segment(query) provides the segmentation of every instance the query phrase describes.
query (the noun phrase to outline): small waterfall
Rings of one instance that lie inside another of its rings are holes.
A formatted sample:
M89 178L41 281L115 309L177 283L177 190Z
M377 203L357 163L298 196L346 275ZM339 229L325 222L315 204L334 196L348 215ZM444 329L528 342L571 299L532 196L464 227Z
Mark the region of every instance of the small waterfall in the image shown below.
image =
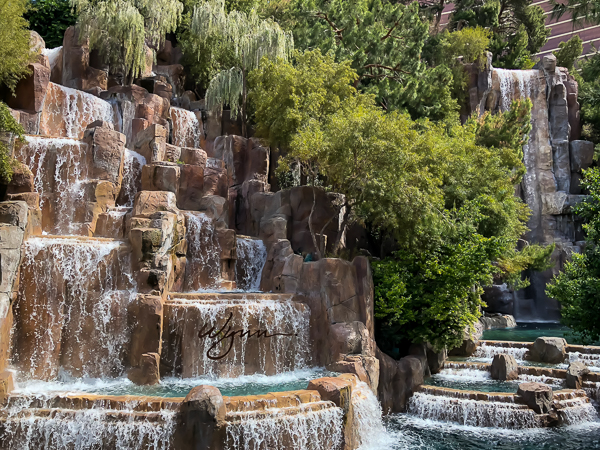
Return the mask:
M128 341L127 306L135 295L129 269L129 253L120 251L123 244L119 241L104 239L30 238L25 243L18 298L14 305L15 327L13 361L24 377L38 379L54 379L63 371L68 375L90 377L113 376L123 373L122 359L125 345Z
M523 361L528 349L527 347L519 348L509 347L505 347L490 345L484 342L478 346L478 347L473 357L477 359L492 360L495 355L500 354L507 354L512 356L518 361Z
M52 137L82 138L85 130L88 125L97 120L102 120L114 124L114 112L111 104L95 96L79 90L69 88L50 82L48 86L43 109L40 116L40 135Z
M307 367L310 357L309 328L310 314L305 305L289 300L272 300L256 299L238 300L225 298L221 300L179 300L175 298L166 304L165 321L171 347L165 344L165 354L170 353L167 358L173 361L174 375L180 370L183 377L207 376L212 377L232 377L257 373L271 375ZM269 337L253 335L248 337L248 332L260 331L266 331ZM207 336L200 336L201 331L209 332L212 328L213 332ZM217 359L210 359L207 355L224 357Z
M122 450L170 450L171 446L171 439L175 429L176 412L167 410L154 413L141 414L137 412L136 405L132 403L125 409L97 408L81 410L67 409L52 409L37 398L33 406L26 398L10 406L6 412L6 419L3 424L3 433L0 437L0 447L7 450L23 450L60 449L81 450L110 448Z
M556 408L557 406L558 413L562 423L566 425L577 425L586 422L594 422L598 420L598 414L596 410L586 397L575 397L562 400L554 401Z
M42 54L48 57L49 62L51 70L55 70L54 69L57 63L57 60L61 52L63 47L61 46L51 49L45 48L42 50Z
M287 410L292 408L268 409L257 411L241 412L228 414L229 419L237 419L228 425L227 429L226 450L265 450L281 448L300 450L318 450L338 448L342 444L343 413L341 408L331 406L324 401L323 408L314 410L315 403L301 405L295 414L290 414Z
M49 138L33 136L27 136L27 144L16 150L16 158L29 167L34 175L34 185L36 190L40 195L40 206L43 212L43 227L45 232L53 234L64 235L78 234L78 224L83 220L78 220L76 216L82 213L82 203L84 199L84 183L88 176L88 168L90 163L86 158L87 145L77 140L64 138Z
M191 111L176 107L170 107L170 114L173 128L172 132L173 144L180 147L185 147L200 148L201 126L199 121L195 113Z
M408 413L424 419L429 419L438 421L453 422L463 425L482 427L513 428L534 428L538 426L538 422L535 412L522 405L513 403L494 401L480 401L463 398L457 398L416 392L409 401Z
M513 100L527 98L531 98L533 91L533 86L532 79L539 75L539 71L535 70L518 70L494 69L494 71L497 75L499 80L500 94L500 99L499 106L501 111L505 111L509 110Z
M389 435L383 424L382 417L382 408L376 397L367 384L363 382L359 382L352 392L352 410L355 436L359 450L377 449L390 448L393 443L393 437Z
M570 362L580 361L587 365L591 371L600 371L600 354L585 354L578 352L569 352L567 354Z
M145 157L133 150L125 149L124 153L123 176L121 191L117 203L118 205L123 206L132 207L134 202L135 196L141 189L141 178L142 168L146 163Z
M249 238L237 237L236 286L243 291L259 291L262 272L267 258L267 250L262 240Z
M215 231L213 221L206 214L197 212L185 211L187 233L186 237L188 244L186 270L184 286L184 291L188 292L209 289L216 290L220 288L221 270L221 260L220 255L221 251Z

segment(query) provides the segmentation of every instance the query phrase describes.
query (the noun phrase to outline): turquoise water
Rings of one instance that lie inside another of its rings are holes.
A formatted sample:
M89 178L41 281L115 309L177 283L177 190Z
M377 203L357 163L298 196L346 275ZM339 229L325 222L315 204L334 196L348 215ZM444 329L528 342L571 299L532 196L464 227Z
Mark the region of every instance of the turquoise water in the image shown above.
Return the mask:
M489 340L499 340L525 342L533 342L539 337L564 337L569 344L584 344L589 345L591 343L582 342L580 338L569 328L557 323L518 323L517 327L511 328L486 330L480 339ZM600 343L592 343L591 345L600 345Z
M386 420L386 427L394 443L384 448L398 450L485 450L489 449L500 450L587 450L600 449L600 422L590 422L579 425L549 429L512 430L492 428L483 428L464 426L421 419L405 414L398 414L390 417Z
M82 392L106 395L131 395L169 397L185 397L192 388L203 384L218 387L223 396L259 395L271 392L277 392L306 389L310 381L317 378L338 375L321 368L316 368L284 373L272 376L260 375L252 375L235 378L220 378L216 379L207 377L187 378L163 378L158 386L137 386L126 378L108 379L79 379L60 382L31 382L17 383L15 392L38 394L49 394L63 392Z
M424 385L436 386L454 389L479 391L486 392L497 392L516 393L518 389L519 384L528 381L538 381L543 382L549 385L554 389L564 389L564 384L561 380L545 378L522 376L518 379L513 381L498 381L492 379L489 372L469 369L465 369L451 370L445 369L440 373L424 379Z

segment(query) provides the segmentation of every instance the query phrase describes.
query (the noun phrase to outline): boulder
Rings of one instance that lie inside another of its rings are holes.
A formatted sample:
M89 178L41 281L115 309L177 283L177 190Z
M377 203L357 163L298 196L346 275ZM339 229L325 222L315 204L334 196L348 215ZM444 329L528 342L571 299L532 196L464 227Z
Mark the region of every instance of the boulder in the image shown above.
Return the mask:
M204 167L200 165L182 164L180 168L181 173L177 197L178 207L183 210L197 210L201 207L204 194Z
M187 165L195 165L205 167L207 159L207 155L205 151L201 149L185 147L182 147L181 150L180 158L183 163Z
M567 388L572 389L581 389L583 382L583 375L590 373L589 369L583 362L579 361L571 362L566 373L566 384Z
M504 354L496 354L493 359L490 370L492 379L503 381L517 380L519 374L518 371L518 367L517 363L515 359L512 355Z
M176 197L173 192L161 191L141 191L136 194L132 214L133 217L148 217L157 212L165 211L177 214L179 211L176 205Z
M174 448L181 450L221 450L225 441L226 421L226 405L220 392L215 386L201 385L192 389L181 404L176 423L176 427L174 435Z
M44 40L39 33L35 32L37 31L30 30L30 41L29 43L31 51L38 54L42 52L46 47L45 41Z
M148 164L165 160L166 148L168 136L168 131L166 127L158 124L152 124L145 129L137 132L134 150L144 156Z
M587 169L593 163L594 149L594 143L589 141L581 140L575 140L570 142L570 149L571 171L574 172L579 172L583 169Z
M32 193L35 191L34 182L34 178L33 174L29 168L26 165L18 163L13 168L13 173L12 178L10 182L7 187L6 194L11 194Z
M380 375L378 387L378 398L380 402L384 413L405 412L410 398L416 388L422 384L424 379L423 374L424 370L421 360L415 356L407 356L397 361L382 352L376 348L376 356L380 364Z
M352 382L335 377L325 377L310 381L307 390L314 390L319 392L322 400L331 401L343 410L345 415L348 412L351 406L352 390Z
M547 385L542 383L531 382L520 384L517 392L518 402L526 405L537 413L540 414L547 414L552 410L553 402L553 390Z
M147 191L168 191L177 194L179 190L179 185L181 169L177 163L165 162L154 162L154 163L144 165L142 169L142 190Z
M163 306L161 298L157 296L145 295L139 294L133 302L128 307L128 323L131 330L130 346L129 351L129 362L131 367L142 367L143 360L148 358L144 354L160 354L162 342Z
M132 368L128 371L127 375L130 380L137 385L154 385L160 383L160 369L159 371L160 355L157 353L145 353L141 355L140 366Z
M18 82L13 95L9 92L6 97L7 103L9 107L36 113L41 111L50 79L51 72L50 68L38 63L33 63L28 66L30 73Z
M444 368L445 362L448 356L447 349L443 349L439 351L436 351L431 344L427 343L426 346L426 351L427 361L429 368L431 374L435 374L440 372Z
M566 341L564 338L552 337L538 337L534 343L528 353L528 359L533 361L554 364L559 364L564 362L566 355Z
M481 299L486 303L485 311L504 314L513 314L514 310L514 296L513 291L509 289L507 285L504 282L503 284L484 287L484 292Z

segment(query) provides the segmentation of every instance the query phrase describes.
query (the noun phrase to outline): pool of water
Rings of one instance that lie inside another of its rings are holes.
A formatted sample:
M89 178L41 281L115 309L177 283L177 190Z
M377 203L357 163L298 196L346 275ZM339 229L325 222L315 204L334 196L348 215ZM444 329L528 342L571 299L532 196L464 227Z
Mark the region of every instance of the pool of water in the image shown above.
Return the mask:
M569 344L583 344L579 338L573 334L572 330L569 328L557 323L519 323L517 327L501 329L485 330L481 338L482 340L499 340L525 342L533 342L539 337L561 337L566 339ZM594 345L598 345L596 342Z
M502 450L585 450L600 449L600 422L589 422L573 426L543 429L512 430L493 428L485 428L465 426L417 418L406 414L391 415L386 420L386 428L392 444L384 447L369 446L363 450L485 450L489 449Z
M216 379L207 377L185 378L173 378L169 377L161 379L160 385L150 386L137 386L126 378L106 379L81 379L50 382L35 381L17 382L14 393L49 394L63 392L75 393L80 392L108 395L131 395L169 397L185 397L193 387L205 384L218 387L223 396L259 395L271 392L277 392L306 389L310 381L317 378L338 375L321 368L315 368L284 373L272 376L260 375L252 375L235 378L220 378Z
M500 381L492 379L490 373L486 371L470 369L444 369L439 373L434 375L424 380L424 384L427 385L443 387L462 390L470 390L486 392L499 392L516 393L520 383L533 381L546 383L555 389L564 389L564 381L552 378L522 375L517 380L511 381Z

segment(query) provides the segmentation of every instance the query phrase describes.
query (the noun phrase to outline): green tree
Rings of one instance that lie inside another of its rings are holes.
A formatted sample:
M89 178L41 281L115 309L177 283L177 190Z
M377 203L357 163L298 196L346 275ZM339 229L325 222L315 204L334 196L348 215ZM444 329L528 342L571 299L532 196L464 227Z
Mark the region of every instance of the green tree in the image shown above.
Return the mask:
M447 66L428 67L422 59L423 47L428 37L429 23L420 15L418 2L414 2L406 6L399 2L391 2L380 0L297 0L294 12L289 22L293 28L296 47L304 49L318 48L325 54L332 52L337 62L348 60L358 75L356 86L363 92L374 95L379 105L388 110L404 109L414 117L429 117L433 119L442 119L456 111L458 107L451 97L452 73Z
M600 340L600 175L600 171L596 166L585 171L582 184L591 193L584 201L574 207L574 213L588 222L583 225L586 233L586 245L582 253L576 253L572 255L572 260L566 263L561 273L554 277L551 284L547 288L547 295L560 301L561 305L562 323L571 328L582 337L584 341L592 342Z
M78 24L83 32L89 39L90 49L97 49L106 62L111 65L111 70L123 72L130 82L141 73L145 65L146 51L145 44L154 50L158 49L164 41L166 33L175 31L180 20L183 9L183 4L176 0L71 0L78 15Z
M600 145L600 52L597 52L592 55L579 62L580 71L578 79L579 85L579 89L578 98L580 105L582 128L582 138L590 140Z
M591 24L595 25L600 24L600 0L569 0L565 3L552 0L553 7L551 15L552 19L560 19L565 13L570 13L574 25L578 25Z
M546 41L551 31L545 27L545 15L543 9L537 5L533 5L531 0L460 0L455 3L455 9L452 15L450 25L452 29L460 29L466 26L471 27L481 26L492 31L490 50L493 55L493 66L511 69L530 69L533 65L532 55L537 54Z
M575 63L583 51L583 41L577 34L567 41L567 42L559 42L559 50L553 52L557 59L557 66L564 67L568 69L572 74L573 72Z
M28 64L31 60L30 41L30 35L27 22L23 17L28 5L27 0L0 0L0 84L6 85L9 89L13 90L20 79L28 73Z
M188 48L201 47L216 37L218 43L229 48L235 57L237 64L231 67L226 67L214 75L209 84L206 94L207 108L221 107L225 104L229 105L234 119L241 108L243 134L247 136L247 80L248 72L256 68L263 58L286 60L293 50L293 38L291 34L284 31L271 19L261 19L254 8L248 13L237 11L226 12L224 0L212 0L195 7L191 18L189 39L197 40L197 44L189 44Z
M15 120L6 104L0 101L0 180L3 184L7 184L11 181L13 172L13 165L17 162L11 157L8 143L15 137L18 139L24 139L24 128Z
M32 0L29 10L25 16L29 23L31 29L39 33L44 40L47 48L54 48L62 45L65 30L76 23L76 18L74 14L69 0Z

